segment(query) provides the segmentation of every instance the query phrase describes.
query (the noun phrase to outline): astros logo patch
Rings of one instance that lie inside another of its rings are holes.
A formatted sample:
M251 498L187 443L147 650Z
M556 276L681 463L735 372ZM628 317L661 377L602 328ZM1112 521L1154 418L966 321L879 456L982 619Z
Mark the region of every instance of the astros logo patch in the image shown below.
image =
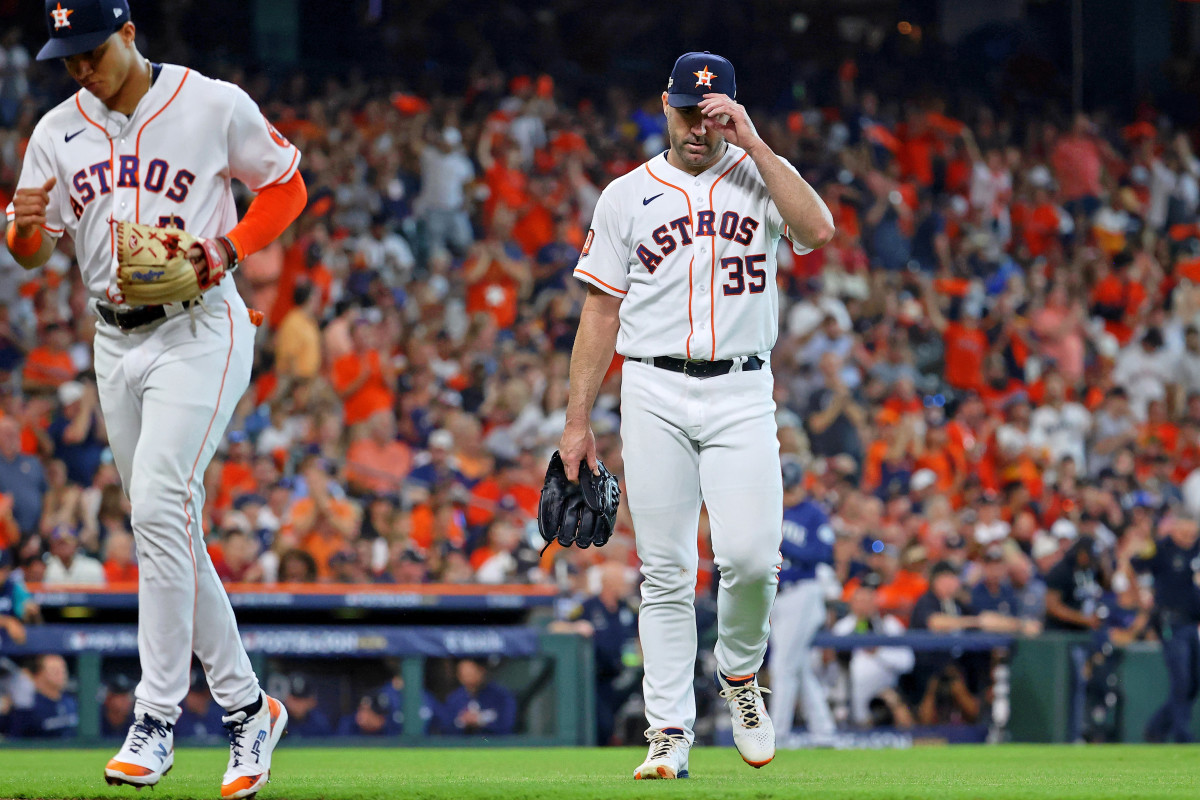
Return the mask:
M290 146L290 142L286 139L264 115L264 121L268 129L269 134L274 142L279 146L285 148Z
M56 7L50 12L55 24L54 25L55 30L71 27L68 17L75 11L63 8L60 1Z
M716 74L710 72L706 64L702 71L697 71L693 73L697 78L696 87L705 86L711 88L711 82L713 78L718 77Z

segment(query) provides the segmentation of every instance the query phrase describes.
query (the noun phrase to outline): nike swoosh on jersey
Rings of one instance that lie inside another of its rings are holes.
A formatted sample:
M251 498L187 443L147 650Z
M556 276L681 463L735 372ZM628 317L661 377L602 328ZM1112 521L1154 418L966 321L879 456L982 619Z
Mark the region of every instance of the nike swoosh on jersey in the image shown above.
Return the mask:
M664 193L660 193L648 198L643 199L643 205L645 206L652 202Z
M68 143L74 138L85 131L87 129L85 128L71 134L64 134L64 141Z

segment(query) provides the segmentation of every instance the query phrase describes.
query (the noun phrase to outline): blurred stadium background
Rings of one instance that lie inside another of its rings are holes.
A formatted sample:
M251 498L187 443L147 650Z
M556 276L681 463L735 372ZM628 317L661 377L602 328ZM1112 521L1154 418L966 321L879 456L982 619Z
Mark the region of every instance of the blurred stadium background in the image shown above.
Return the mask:
M636 642L637 564L629 516L605 550L538 553L535 510L545 462L562 429L568 358L583 293L569 275L602 187L666 146L659 97L674 57L691 48L723 53L738 67L741 100L769 142L817 187L836 215L838 238L810 257L780 256L781 336L773 360L782 452L804 467L803 491L829 509L837 535L828 622L815 655L839 725L837 746L906 746L918 740L1133 742L1167 737L1151 716L1168 695L1190 705L1200 678L1196 650L1162 645L1196 635L1197 591L1155 586L1139 568L1158 536L1194 539L1200 506L1200 4L1178 0L1092 0L695 2L669 10L650 3L243 0L132 2L142 52L242 84L302 153L310 206L278 243L247 261L236 276L249 305L265 311L253 381L207 478L206 530L260 675L292 709L292 734L330 743L349 735L403 743L640 744L640 659ZM92 323L69 255L27 275L0 251L0 731L4 747L31 739L92 743L125 730L136 679L136 553L90 379ZM39 3L0 1L0 193L7 204L33 123L74 88L59 65L30 61L43 39ZM944 612L1020 620L1021 633L933 633L916 607L941 562L953 579L935 601ZM220 743L220 714L198 672L176 735ZM616 363L594 419L604 461L621 474ZM697 670L701 740L727 742L719 706L704 655ZM696 588L704 653L711 650L715 617L713 566L707 561ZM882 647L905 655L880 686L859 683ZM800 718L783 746L813 745ZM908 632L880 639L888 615Z

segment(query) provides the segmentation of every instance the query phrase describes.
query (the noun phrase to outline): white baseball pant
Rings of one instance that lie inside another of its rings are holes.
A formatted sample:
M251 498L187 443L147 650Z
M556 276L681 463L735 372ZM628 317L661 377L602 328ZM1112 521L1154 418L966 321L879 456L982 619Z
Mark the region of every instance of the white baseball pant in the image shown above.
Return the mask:
M781 563L782 489L770 368L698 379L630 359L623 366L621 425L626 487L644 579L639 624L645 671L643 689L650 728L682 727L691 742L696 714L693 680L697 642L694 602L698 563L698 519L702 501L708 509L715 562L719 571L717 664L723 673L734 678L756 673L762 665Z
M769 662L772 693L769 697L769 712L777 731L787 734L793 730L797 698L802 700L808 731L814 735L831 736L836 731L825 690L814 671L811 641L825 621L825 588L819 580L798 581L780 590L772 612Z
M216 702L229 711L253 703L260 688L239 636L233 611L206 550L201 522L205 495L203 478L237 404L249 385L255 330L231 277L208 292L203 306L129 333L98 322L94 347L98 390L114 460L132 507L132 524L139 564L139 655L143 674L135 691L137 715L147 712L174 724L188 688L192 652L198 654Z

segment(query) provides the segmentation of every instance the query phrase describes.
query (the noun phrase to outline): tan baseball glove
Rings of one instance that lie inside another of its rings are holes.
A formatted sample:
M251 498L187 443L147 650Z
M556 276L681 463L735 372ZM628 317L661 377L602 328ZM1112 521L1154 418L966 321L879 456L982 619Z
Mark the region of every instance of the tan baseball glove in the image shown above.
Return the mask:
M133 306L157 305L191 300L221 281L227 271L220 243L215 239L200 239L174 227L160 228L128 221L121 221L116 224L118 265L118 285L126 304Z

